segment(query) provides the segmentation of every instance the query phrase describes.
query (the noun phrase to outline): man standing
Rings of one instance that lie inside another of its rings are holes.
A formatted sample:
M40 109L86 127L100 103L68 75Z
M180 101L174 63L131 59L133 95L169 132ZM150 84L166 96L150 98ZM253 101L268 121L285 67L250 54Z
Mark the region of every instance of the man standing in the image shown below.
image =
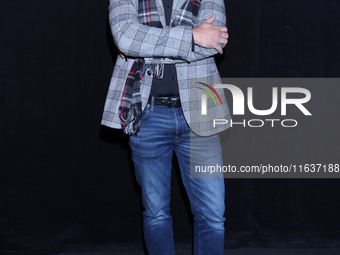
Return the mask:
M215 178L192 178L191 174L195 166L223 165L220 142L218 133L229 127L228 125L214 127L213 119L230 119L229 110L222 90L216 90L208 84L194 81L202 78L205 82L211 79L219 79L219 75L213 56L218 53L222 53L228 39L224 4L224 0L110 0L109 11L109 20L114 40L120 55L114 69L103 115L102 124L114 128L122 128L126 134L131 135L130 142L136 177L142 189L143 217L143 229L147 250L150 255L173 254L173 242L172 219L170 213L171 164L174 150L178 159L183 182L189 198L194 219L194 254L223 254L224 232L224 181L221 175L214 176ZM208 114L202 115L200 109L200 97L205 89L211 89L218 97L221 104L207 100L206 110Z

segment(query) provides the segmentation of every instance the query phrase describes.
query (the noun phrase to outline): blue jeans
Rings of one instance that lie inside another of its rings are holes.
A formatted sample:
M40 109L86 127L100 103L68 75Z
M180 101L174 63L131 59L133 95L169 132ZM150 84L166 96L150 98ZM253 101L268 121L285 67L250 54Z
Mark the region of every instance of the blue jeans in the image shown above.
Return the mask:
M190 178L190 158L195 160L195 164L204 165L218 165L223 166L219 136L203 137L198 137L191 132L184 118L181 108L174 108L150 104L144 109L140 130L138 134L130 137L130 143L137 181L142 189L142 202L144 207L143 216L143 229L147 250L150 255L174 254L174 248L172 224L172 219L170 211L171 169L173 152L174 150L178 159L183 183L190 201L191 210L194 216L194 254L209 254L216 255L223 254L224 234L224 216L225 206L224 201L225 195L224 178Z

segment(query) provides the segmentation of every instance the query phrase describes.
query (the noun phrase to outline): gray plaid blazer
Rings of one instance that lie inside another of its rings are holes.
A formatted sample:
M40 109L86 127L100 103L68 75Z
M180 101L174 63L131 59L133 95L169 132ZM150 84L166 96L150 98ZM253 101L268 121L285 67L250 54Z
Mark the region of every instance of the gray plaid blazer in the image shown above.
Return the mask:
M197 26L203 21L216 14L216 18L212 25L225 26L226 22L224 0L202 0L197 17L191 14L193 26L178 25L173 27L166 26L164 10L162 0L156 0L157 9L163 28L152 27L141 24L143 18L138 13L138 0L110 0L109 9L109 20L115 44L125 55L126 59L117 58L106 100L102 120L102 125L118 129L122 128L120 123L118 109L120 105L122 94L128 74L135 58L143 57L146 64L155 63L176 64L179 90L182 108L185 118L191 130L199 136L210 136L229 128L230 118L230 112L225 98L223 89L216 89L222 101L222 105L217 99L217 105L211 97L207 95L207 115L201 115L201 95L206 93L198 87L204 87L196 81L207 83L212 86L220 82L220 77L213 56L219 52L214 49L203 48L197 45L192 49L192 28ZM153 78L153 73L147 72L141 83L142 110L146 106L149 96ZM171 23L179 15L183 15L181 8L187 0L174 0L171 19ZM214 126L213 119L228 119L228 124Z

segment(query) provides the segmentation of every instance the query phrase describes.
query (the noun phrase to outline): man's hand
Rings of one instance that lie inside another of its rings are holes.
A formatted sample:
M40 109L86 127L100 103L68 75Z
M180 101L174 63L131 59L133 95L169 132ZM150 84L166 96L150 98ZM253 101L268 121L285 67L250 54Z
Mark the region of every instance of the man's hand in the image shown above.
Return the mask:
M215 20L216 16L214 13L210 18L204 21L196 28L192 29L193 37L194 35L194 43L200 46L207 48L213 48L217 50L221 55L223 52L222 48L224 48L228 41L228 36L229 38L227 27L217 26L211 24ZM222 47L219 45L222 44Z
M121 58L124 59L125 57L123 53L118 49L118 53Z

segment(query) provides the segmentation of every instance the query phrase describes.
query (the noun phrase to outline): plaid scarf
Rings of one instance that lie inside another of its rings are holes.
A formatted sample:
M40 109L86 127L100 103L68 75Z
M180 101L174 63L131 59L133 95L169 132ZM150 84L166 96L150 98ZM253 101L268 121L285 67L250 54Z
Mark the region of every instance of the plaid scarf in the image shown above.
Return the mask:
M131 135L135 134L139 131L142 112L142 106L140 90L140 82L143 78L147 69L151 69L155 75L153 76L158 79L163 79L164 64L157 64L145 66L144 58L137 58L134 62L129 72L123 92L121 104L119 108L121 123L125 134ZM163 28L161 23L159 14L157 9L156 0L138 0L138 14L139 20L143 25L147 25L153 27ZM194 24L190 14L192 14L197 17L202 0L189 0L185 1L171 26L173 27L181 25L193 26Z

